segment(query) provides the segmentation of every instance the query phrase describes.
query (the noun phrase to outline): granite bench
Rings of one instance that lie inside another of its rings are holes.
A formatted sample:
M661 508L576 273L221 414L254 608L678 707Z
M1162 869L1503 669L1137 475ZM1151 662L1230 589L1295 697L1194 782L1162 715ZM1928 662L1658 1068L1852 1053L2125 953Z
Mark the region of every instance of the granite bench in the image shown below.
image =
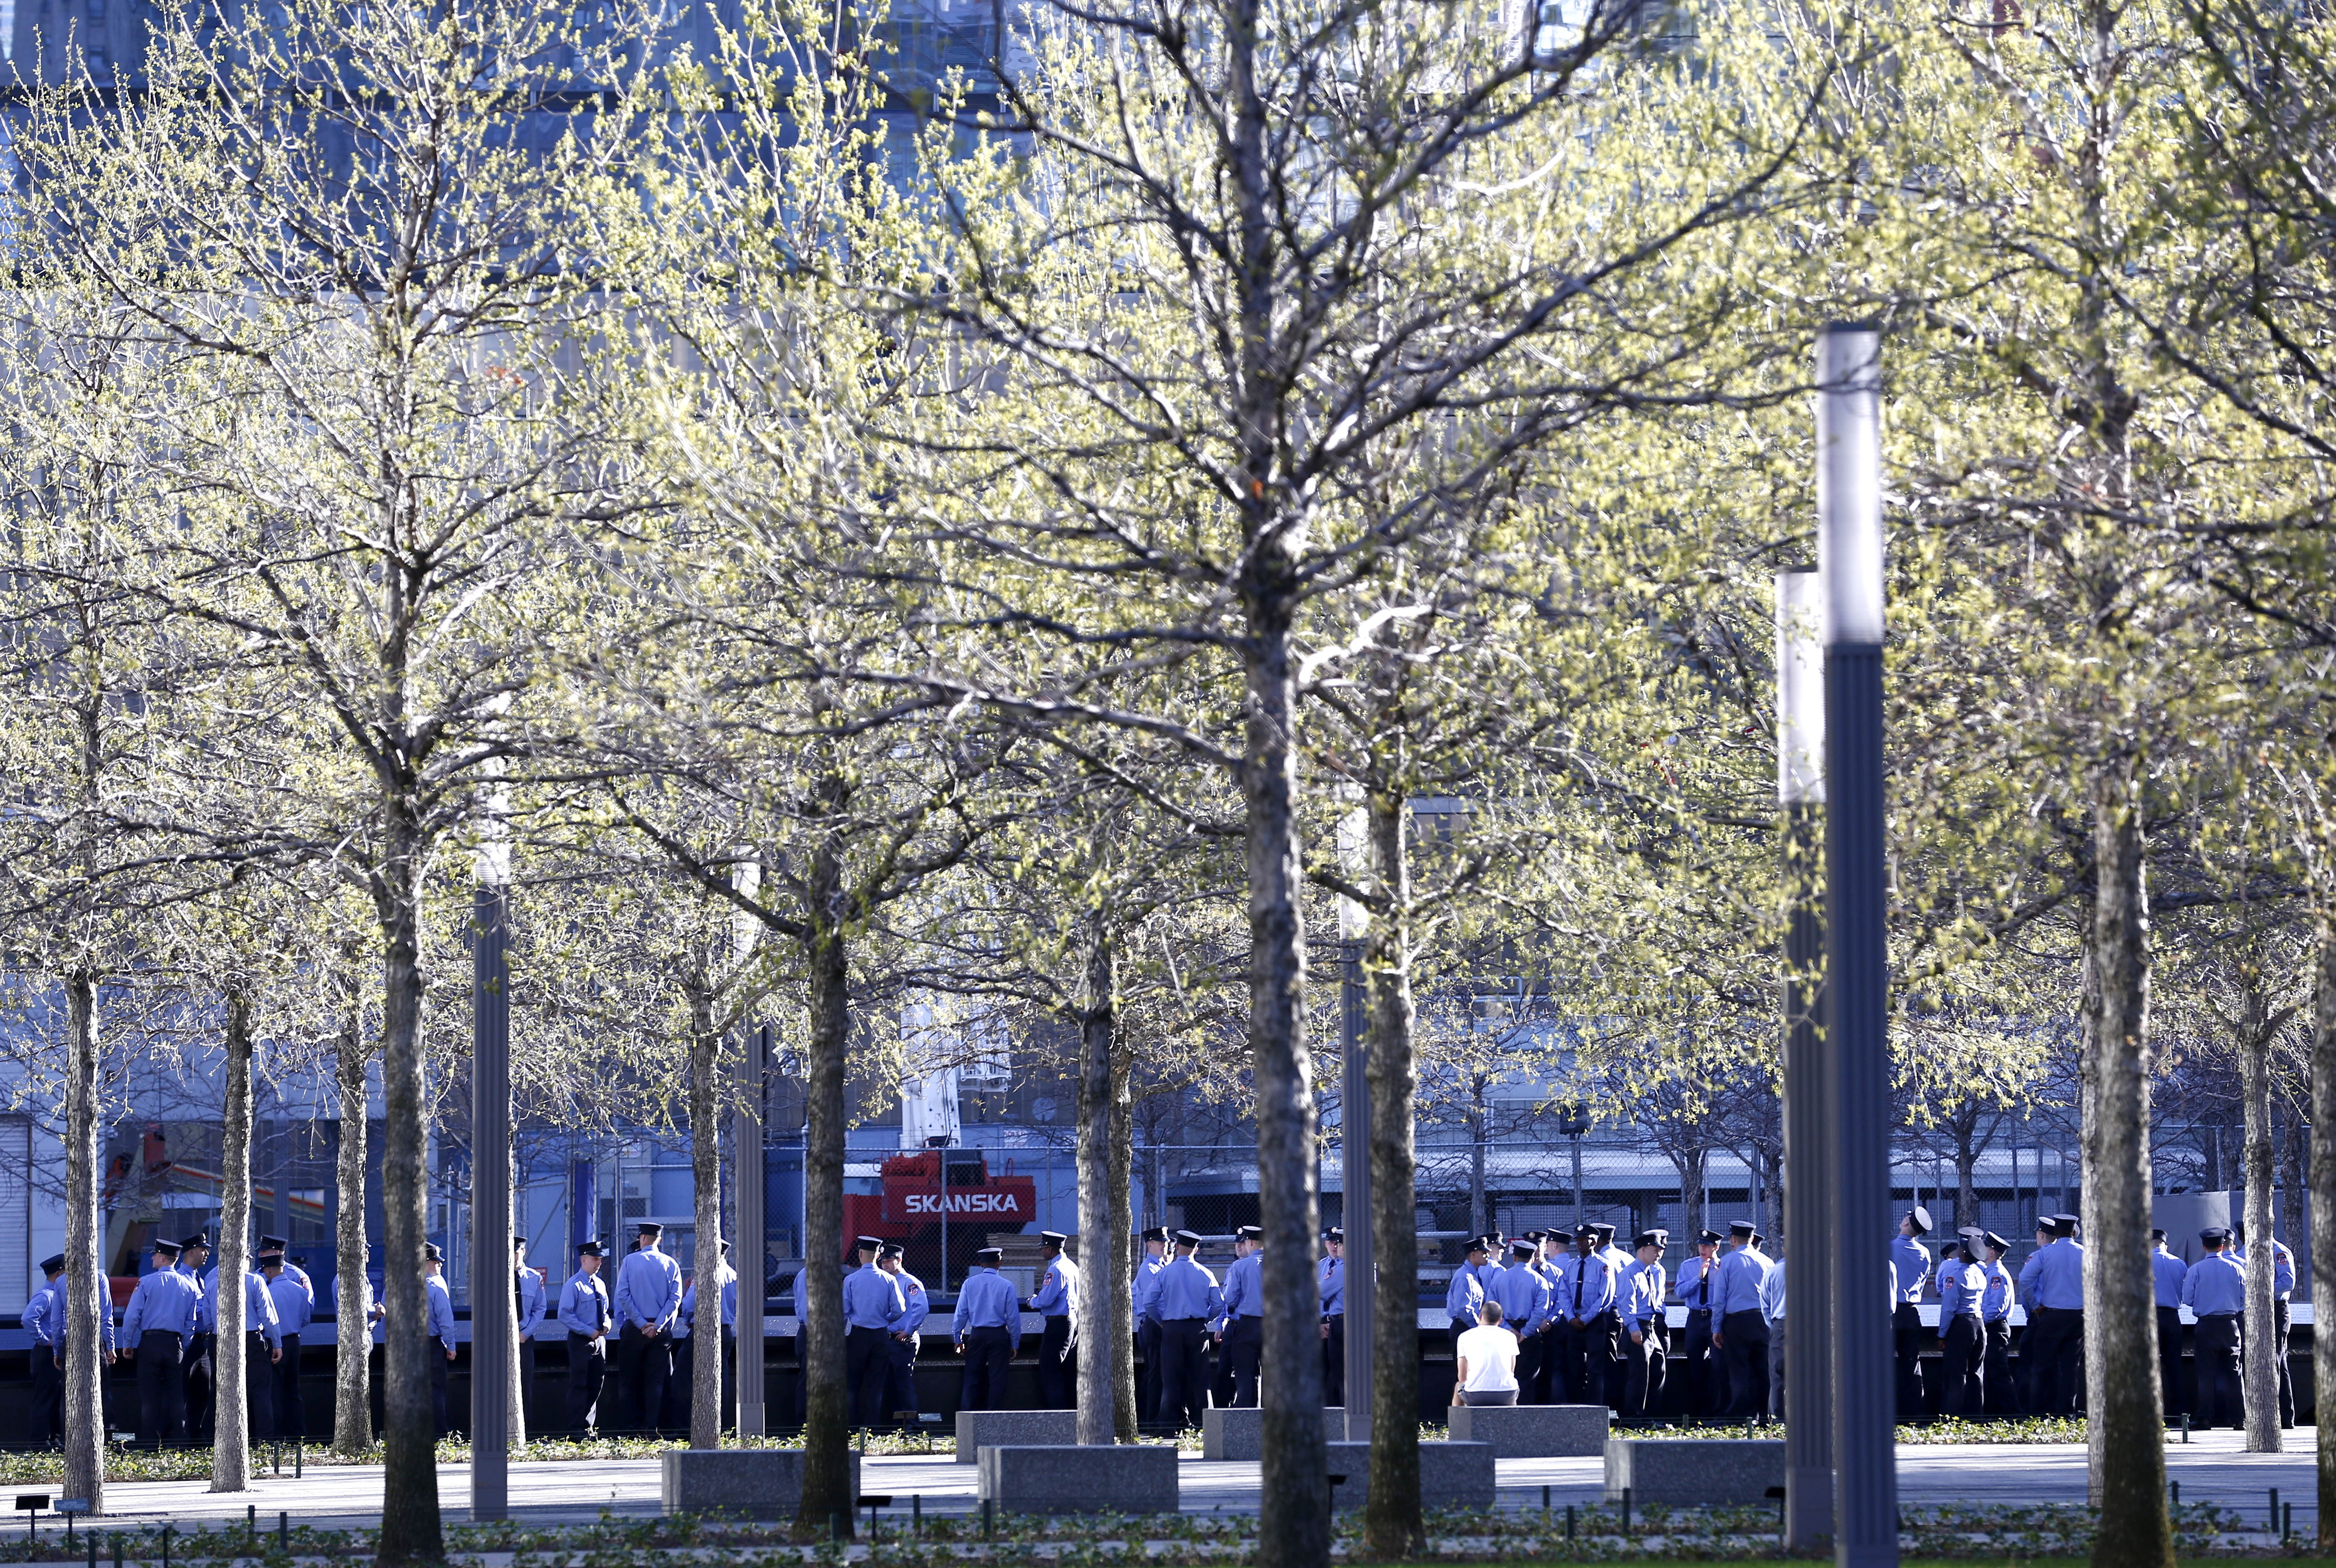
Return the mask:
M1256 1408L1220 1408L1212 1407L1203 1411L1202 1436L1202 1458L1209 1460L1256 1462L1262 1458L1261 1411ZM1344 1410L1340 1407L1327 1407L1324 1413L1325 1437L1334 1438L1344 1437Z
M1476 1441L1490 1445L1496 1458L1529 1458L1567 1456L1594 1456L1604 1454L1611 1412L1603 1405L1455 1406L1449 1410L1449 1437L1455 1441Z
M668 1449L661 1455L662 1507L666 1514L715 1514L756 1520L792 1518L801 1502L804 1452L798 1448ZM850 1455L852 1499L860 1496L861 1456Z
M1619 1505L1627 1487L1634 1504L1722 1505L1759 1504L1785 1484L1785 1444L1782 1439L1610 1438L1605 1445L1605 1501Z
M1421 1504L1426 1509L1488 1509L1494 1505L1496 1491L1494 1456L1490 1445L1483 1442L1423 1441L1418 1446ZM1331 1490L1333 1508L1358 1508L1367 1502L1370 1444L1334 1440L1327 1445L1328 1474L1347 1477Z
M1106 1446L1048 1445L983 1446L978 1451L978 1496L1003 1511L1037 1514L1103 1513L1138 1514L1174 1514L1179 1510L1178 1449L1169 1443Z
M955 1416L956 1460L962 1464L976 1464L979 1448L993 1446L1069 1446L1076 1443L1076 1411L1068 1410L959 1411Z

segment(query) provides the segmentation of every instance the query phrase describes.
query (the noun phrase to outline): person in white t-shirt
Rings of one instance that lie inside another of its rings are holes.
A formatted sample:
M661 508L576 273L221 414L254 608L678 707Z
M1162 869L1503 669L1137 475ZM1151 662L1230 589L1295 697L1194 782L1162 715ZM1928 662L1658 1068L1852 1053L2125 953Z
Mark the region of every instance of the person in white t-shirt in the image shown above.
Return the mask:
M1480 1325L1462 1332L1455 1344L1458 1384L1464 1403L1470 1406L1508 1406L1516 1404L1519 1386L1514 1373L1520 1340L1503 1322L1500 1303L1488 1298L1482 1306Z

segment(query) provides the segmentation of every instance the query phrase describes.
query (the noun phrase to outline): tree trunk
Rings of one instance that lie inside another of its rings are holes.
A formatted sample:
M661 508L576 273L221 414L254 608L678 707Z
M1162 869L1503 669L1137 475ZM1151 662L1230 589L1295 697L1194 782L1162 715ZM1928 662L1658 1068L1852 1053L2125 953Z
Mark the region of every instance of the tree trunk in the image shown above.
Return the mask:
M1471 1141L1469 1174L1469 1228L1473 1235L1487 1234L1492 1227L1486 1175L1486 1145L1488 1121L1483 1103L1485 1087L1483 1078L1475 1080L1467 1122ZM1577 1208L1582 1203L1579 1192L1573 1195Z
M1680 1182L1683 1225L1686 1235L1691 1238L1708 1227L1703 1202L1708 1150L1699 1146L1672 1159Z
M822 1532L834 1521L848 1534L852 1528L854 1498L851 1493L846 1421L840 1261L843 1232L842 1186L845 1138L845 1085L849 1025L848 957L842 929L827 917L841 905L842 869L835 849L822 845L814 858L811 902L815 920L807 945L810 1013L804 1155L804 1264L796 1284L796 1305L802 1316L800 1362L805 1388L804 1476L797 1522Z
M1141 1254L1140 1247L1130 1251L1135 1227L1132 1202L1134 1136L1130 1054L1123 1040L1114 1047L1112 1062L1113 1081L1109 1177L1110 1213L1107 1233L1114 1240L1110 1272L1111 1307L1106 1332L1111 1336L1115 1437L1121 1444L1138 1441L1132 1297L1134 1259Z
M2279 1234L2287 1241L2296 1256L2296 1290L2299 1295L2308 1294L2312 1273L2310 1242L2304 1232L2300 1203L2303 1184L2305 1128L2295 1115L2290 1115L2283 1122L2278 1142L2280 1152L2280 1174L2277 1194L2277 1222Z
M2091 1561L2100 1568L2173 1568L2172 1540L2166 1509L2163 1423L2154 1378L2132 1376L2133 1366L2155 1363L2156 1320L2153 1280L2133 1263L2149 1251L2151 1179L2148 1142L2148 998L2150 970L2139 760L2127 756L2100 766L2093 781L2095 886L2088 945L2084 1076L2087 1089L2081 1202L2087 1231L2084 1336L2093 1497L2099 1522Z
M1118 1329L1112 1281L1121 1271L1121 1238L1113 1231L1110 1191L1115 1013L1115 954L1100 914L1088 914L1084 935L1085 959L1078 1018L1080 1030L1076 1145L1078 1225L1085 1271L1075 1332L1077 1340L1076 1442L1106 1446L1117 1441L1114 1360L1110 1349Z
M1365 939L1364 968L1368 994L1367 1078L1370 1095L1369 1147L1371 1213L1348 1218L1370 1225L1377 1280L1348 1281L1349 1303L1362 1300L1372 1315L1370 1477L1365 1512L1366 1551L1377 1558L1397 1562L1423 1551L1425 1541L1418 1474L1418 1354L1414 1125L1416 1075L1408 947L1409 893L1405 802L1399 794L1379 793L1367 802L1368 846L1379 907L1373 910Z
M722 1206L719 1074L723 1039L715 1023L710 986L704 976L696 976L688 986L691 1018L689 1098L696 1224L696 1312L688 1327L692 1344L690 1446L703 1450L722 1446L722 1333L720 1319Z
M86 970L76 968L65 975L67 1066L64 1110L67 1215L66 1280L67 1304L63 1495L86 1500L92 1515L104 1513L104 1435L101 1382L104 1325L111 1311L99 1203L101 1112L93 979Z
M365 1185L369 1110L361 1014L353 1004L345 1018L336 1066L340 1116L336 1168L337 1199L336 1247L336 1389L333 1449L346 1457L360 1457L369 1451L373 1439L370 1401L371 1300L367 1264Z
M2251 978L2247 983L2247 1023L2240 1045L2244 1104L2244 1228L2247 1247L2243 1378L2245 1452L2277 1453L2283 1447L2279 1418L2277 1348L2273 1332L2275 1290L2272 1193L2273 1154L2271 1118L2271 1029L2265 1027L2260 989Z
M1277 541L1264 541L1253 569L1269 581L1250 592L1244 786L1251 950L1250 1019L1261 1228L1262 1376L1260 1394L1263 1497L1257 1560L1261 1568L1322 1568L1329 1554L1326 1466L1319 1304L1314 1271L1319 1221L1316 1108L1305 1023L1306 955L1298 816L1300 786L1295 767L1298 696L1288 612L1291 593Z
M2336 870L2323 862L2316 868L2312 1028L2310 1069L2311 1118L2311 1164L2310 1248L2315 1277L2336 1279ZM2320 1412L2316 1426L2318 1549L2324 1553L2336 1552L2336 1407L2325 1401L2336 1400L2336 1333L2313 1333L2313 1386ZM2330 1299L2315 1294L2315 1308Z
M214 1494L248 1490L248 1333L245 1280L250 1271L251 1140L253 1104L248 1002L239 989L227 995L224 1037L225 1057L220 1177L221 1213L216 1254L216 1334L214 1352L214 1445L210 1489Z
M408 829L390 849L381 878L385 886L383 1084L384 1103L383 1272L385 1310L384 1506L377 1556L384 1568L444 1561L428 1356L437 1353L429 1342L423 1253L427 1243L427 1181L424 1107L424 1059L419 1025L423 987L419 967L416 888L420 854L418 840Z

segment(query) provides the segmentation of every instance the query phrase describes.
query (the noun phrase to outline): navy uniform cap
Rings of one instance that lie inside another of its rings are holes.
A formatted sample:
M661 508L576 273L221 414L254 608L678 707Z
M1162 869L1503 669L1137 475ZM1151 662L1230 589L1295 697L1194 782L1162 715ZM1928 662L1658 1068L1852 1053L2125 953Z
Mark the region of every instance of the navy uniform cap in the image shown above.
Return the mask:
M579 1244L576 1250L579 1255L598 1258L606 1256L599 1242L588 1240Z
M425 1261L443 1261L443 1254L440 1245L433 1243L427 1243L424 1248L423 1256Z
M1572 1231L1562 1229L1554 1229L1546 1232L1544 1239L1563 1245L1571 1245L1574 1241L1574 1234Z
M1196 1232L1188 1229L1180 1229L1173 1232L1173 1240L1178 1245L1184 1246L1198 1247L1202 1242L1202 1238Z
M855 1238L856 1249L865 1251L879 1251L883 1243L881 1239L871 1236L862 1235Z
M1345 1238L1343 1228L1334 1226L1327 1230L1324 1234L1326 1240L1342 1243Z
M263 1235L258 1240L258 1250L263 1252L270 1251L282 1251L288 1244L287 1238L272 1235Z
M1668 1231L1661 1228L1654 1228L1642 1232L1634 1242L1635 1247L1655 1246L1660 1247L1667 1247L1669 1242Z
M64 1254L59 1253L41 1261L40 1268L45 1272L54 1273L63 1270L65 1260Z
M978 1261L993 1266L1002 1260L1003 1249L992 1246L977 1250L974 1255Z
M1752 1222L1740 1220L1729 1222L1729 1233L1733 1236L1738 1235L1747 1237L1755 1235L1757 1227Z
M1144 1242L1163 1242L1168 1238L1165 1230L1161 1227L1150 1227L1143 1232L1140 1239Z
M2062 1213L2050 1216L2052 1228L2057 1235L2067 1236L2073 1234L2079 1222L2078 1216Z
M657 1237L661 1236L663 1227L660 1222L647 1221L637 1222L636 1232L638 1236Z
M1260 1226L1253 1225L1242 1225L1236 1230L1238 1239L1257 1242L1262 1242L1262 1230Z
M1980 1237L1984 1245L1998 1251L2008 1251L2010 1247L2008 1241L1990 1231L1982 1231Z
M1471 1253L1485 1252L1490 1250L1484 1237L1476 1236L1469 1239L1466 1244L1466 1251Z
M1756 1231L1750 1237L1750 1242L1753 1248L1757 1250L1764 1244L1767 1239L1764 1235Z
M904 1255L904 1250L901 1244L896 1242L887 1242L880 1250L880 1258L898 1258Z
M529 1244L529 1237L523 1232L513 1232L513 1244L515 1248Z
M1616 1233L1616 1227L1603 1222L1592 1223L1589 1228L1601 1244L1611 1241Z
M1910 1210L1906 1216L1917 1236L1927 1235L1933 1230L1932 1219L1926 1207L1917 1204Z
M209 1244L206 1233L199 1232L187 1238L179 1244L181 1250L196 1249L209 1250Z
M1697 1241L1699 1245L1718 1245L1725 1239L1719 1232L1706 1229L1698 1232Z
M183 1249L180 1243L159 1239L151 1244L151 1251L170 1260L178 1260Z
M1040 1240L1059 1246L1065 1243L1067 1239L1066 1233L1047 1230L1039 1232Z
M2155 1242L2162 1242L2167 1239L2167 1233L2163 1227L2152 1227L2149 1232L2149 1239Z
M2208 1227L2199 1232L2201 1242L2211 1245L2219 1244L2229 1241L2233 1233L2230 1229L2223 1227Z
M1519 1258L1530 1258L1535 1255L1537 1249L1537 1244L1528 1240L1519 1240L1510 1243L1510 1250L1513 1255Z

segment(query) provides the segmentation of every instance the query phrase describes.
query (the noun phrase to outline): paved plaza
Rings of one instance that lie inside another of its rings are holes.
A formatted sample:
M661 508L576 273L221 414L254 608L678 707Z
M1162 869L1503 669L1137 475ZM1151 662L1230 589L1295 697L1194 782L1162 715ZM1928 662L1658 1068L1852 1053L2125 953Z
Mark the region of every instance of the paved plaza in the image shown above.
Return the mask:
M298 1524L327 1528L377 1524L384 1480L380 1466L316 1466L301 1477L262 1475L248 1493L213 1495L203 1482L114 1483L107 1487L108 1517L126 1523L182 1525L242 1518L252 1506L271 1528L279 1511ZM1900 1495L1906 1503L2079 1503L2085 1492L2085 1451L2078 1445L1903 1446L1899 1451ZM2282 1455L2246 1455L2235 1432L2203 1433L2166 1449L2168 1471L2185 1504L2213 1502L2259 1515L2275 1487L2302 1524L2312 1515L2315 1482L2311 1430L2296 1429ZM659 1512L659 1466L655 1459L515 1463L510 1470L511 1515L531 1523L589 1523L607 1512L621 1517L647 1517ZM977 1507L975 1469L944 1456L868 1456L862 1469L864 1490L892 1498L890 1513L907 1514L916 1497L927 1512L964 1512ZM1595 1503L1601 1493L1601 1458L1502 1460L1497 1468L1503 1506L1539 1508L1545 1487L1552 1505ZM1187 1454L1179 1469L1185 1512L1254 1512L1259 1505L1260 1467L1255 1462L1212 1462ZM440 1471L441 1499L450 1521L468 1519L468 1466L448 1465Z

